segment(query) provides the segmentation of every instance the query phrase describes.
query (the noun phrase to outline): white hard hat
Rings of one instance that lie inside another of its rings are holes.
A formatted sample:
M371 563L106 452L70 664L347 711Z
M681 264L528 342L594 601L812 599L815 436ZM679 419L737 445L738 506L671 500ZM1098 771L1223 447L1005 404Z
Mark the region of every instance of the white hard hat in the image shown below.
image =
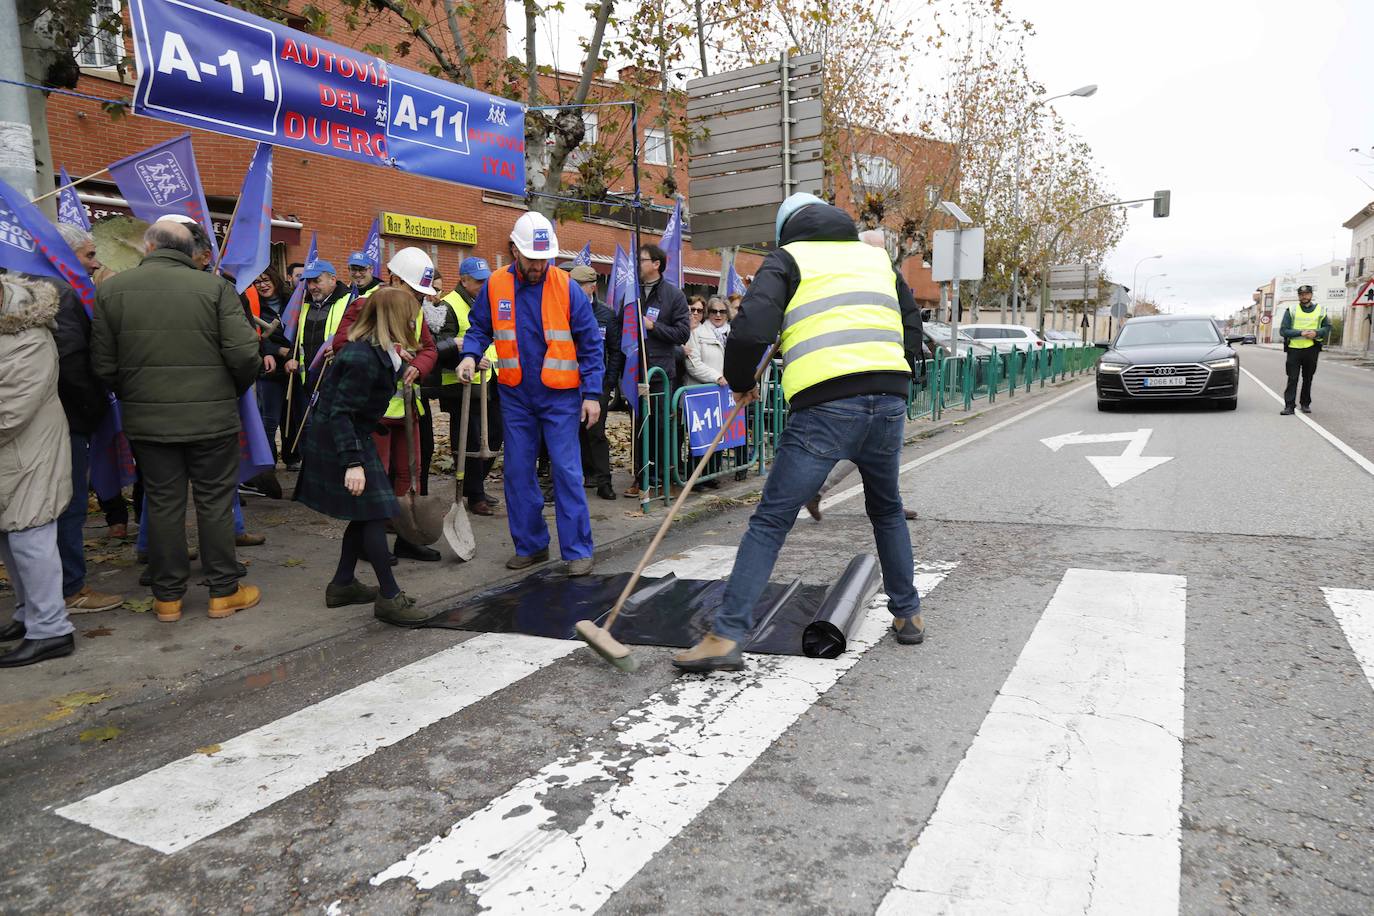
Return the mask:
M559 249L556 233L550 221L540 213L528 212L520 217L516 222L510 237L519 252L527 258L535 260L550 260L557 257Z
M411 246L396 251L387 265L389 271L400 278L414 290L426 296L437 296L437 291L432 286L435 270L430 256L420 248Z

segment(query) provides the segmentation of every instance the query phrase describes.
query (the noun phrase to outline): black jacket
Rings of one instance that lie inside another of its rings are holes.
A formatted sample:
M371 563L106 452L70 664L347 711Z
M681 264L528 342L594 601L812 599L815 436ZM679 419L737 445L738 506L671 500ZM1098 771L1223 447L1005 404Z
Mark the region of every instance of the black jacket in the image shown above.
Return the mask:
M682 291L665 280L660 280L642 303L642 314L647 316L653 308L659 311L653 329L644 331L647 365L643 371L646 379L649 367L658 367L668 374L670 381L677 382L676 358L677 349L689 339L691 331L690 316L686 298Z
M779 339L784 312L802 280L797 264L790 254L779 247L766 257L740 305L739 313L732 322L725 355L724 375L733 391L752 390L754 371L769 346ZM879 371L854 374L829 380L800 391L789 406L798 409L855 395L883 393L907 397L910 375L904 372ZM785 225L781 244L799 241L857 241L857 231L850 215L830 205L813 205L796 212ZM897 292L902 315L904 350L909 365L919 359L922 333L920 312L910 290L898 275Z
M59 303L54 337L59 355L58 393L71 432L88 435L96 429L109 407L108 389L96 376L92 367L90 348L91 321L77 294L67 283L55 278L38 278L50 283L58 291Z
M613 397L619 383L626 359L621 348L622 319L608 304L593 296L592 303L594 315L598 325L601 329L605 341L604 358L605 371L603 385L603 394Z

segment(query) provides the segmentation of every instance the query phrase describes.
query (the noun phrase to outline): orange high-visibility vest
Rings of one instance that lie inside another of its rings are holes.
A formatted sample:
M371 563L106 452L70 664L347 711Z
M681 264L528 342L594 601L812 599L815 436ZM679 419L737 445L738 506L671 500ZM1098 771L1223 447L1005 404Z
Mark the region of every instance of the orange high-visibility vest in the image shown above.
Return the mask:
M251 285L245 290L245 296L249 304L251 314L254 318L261 319L261 306L259 294L255 286ZM262 335L262 328L253 322L253 329L260 338Z
M576 389L580 387L580 371L570 326L569 274L552 266L546 272L542 293L541 314L546 351L540 377L545 386L554 389ZM492 274L486 283L497 359L498 380L502 385L513 386L520 384L522 375L519 357L514 303L515 295L515 279L511 271L504 269Z

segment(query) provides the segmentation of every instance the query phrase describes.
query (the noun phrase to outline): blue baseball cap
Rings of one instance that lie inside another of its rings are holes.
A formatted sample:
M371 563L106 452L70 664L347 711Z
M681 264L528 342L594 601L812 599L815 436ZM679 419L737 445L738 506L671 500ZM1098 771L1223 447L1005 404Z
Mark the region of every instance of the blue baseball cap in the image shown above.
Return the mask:
M326 260L317 259L305 265L302 275L303 279L313 279L325 274L336 275L336 271L332 263Z
M460 276L470 276L478 280L484 280L490 277L492 272L486 260L479 257L467 257L460 264Z
M348 266L353 267L372 267L372 260L364 251L354 251L351 255L348 261Z

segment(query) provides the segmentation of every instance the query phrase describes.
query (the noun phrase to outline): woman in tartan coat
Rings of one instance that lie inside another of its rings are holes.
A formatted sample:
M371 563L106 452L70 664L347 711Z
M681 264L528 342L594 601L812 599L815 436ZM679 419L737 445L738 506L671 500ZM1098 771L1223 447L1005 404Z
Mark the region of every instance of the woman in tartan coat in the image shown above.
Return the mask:
M403 365L416 351L415 326L420 304L407 289L390 287L376 290L364 303L359 317L348 333L349 343L334 355L307 427L302 466L296 493L297 500L321 513L347 521L339 564L325 594L327 607L373 603L377 618L398 624L415 623L428 616L417 612L415 600L401 591L392 574L385 525L400 509L372 436L395 393ZM355 568L360 558L366 558L377 576L378 588L367 587L355 579Z

